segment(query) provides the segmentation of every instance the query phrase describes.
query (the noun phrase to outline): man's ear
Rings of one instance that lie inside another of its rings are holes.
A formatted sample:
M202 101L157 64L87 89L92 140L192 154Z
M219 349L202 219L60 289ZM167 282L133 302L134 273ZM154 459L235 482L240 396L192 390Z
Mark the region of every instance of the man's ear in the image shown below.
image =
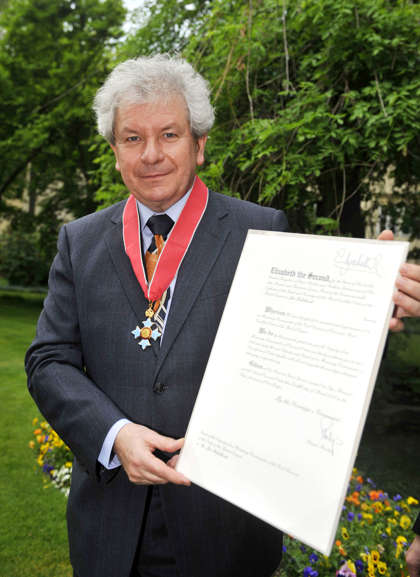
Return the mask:
M197 145L196 160L197 165L200 166L203 164L205 159L204 152L208 136L204 134L204 136L199 137L196 142Z
M120 171L120 167L118 157L116 146L110 143L110 145L112 149L115 156L116 162L115 167L117 171Z

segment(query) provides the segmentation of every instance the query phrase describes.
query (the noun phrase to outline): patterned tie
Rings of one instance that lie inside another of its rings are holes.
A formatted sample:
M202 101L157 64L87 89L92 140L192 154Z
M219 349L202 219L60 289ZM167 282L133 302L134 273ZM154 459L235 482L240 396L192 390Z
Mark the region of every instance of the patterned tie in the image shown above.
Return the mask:
M145 254L145 259L147 279L150 282L152 278L158 259L163 249L167 237L175 222L166 214L161 215L154 215L147 220L147 225L154 235L150 245ZM169 287L163 294L160 300L156 301L153 305L154 315L154 320L162 333L165 319L167 311L166 306L169 301L170 295Z

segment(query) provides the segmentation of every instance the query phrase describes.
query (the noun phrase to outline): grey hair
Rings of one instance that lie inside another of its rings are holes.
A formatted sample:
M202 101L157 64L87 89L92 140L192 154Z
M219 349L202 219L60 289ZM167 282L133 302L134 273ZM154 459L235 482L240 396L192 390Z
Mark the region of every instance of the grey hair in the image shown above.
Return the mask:
M176 94L184 98L188 112L191 131L194 137L198 138L207 134L214 123L214 110L210 102L210 91L207 81L184 59L163 54L159 54L154 56L129 59L117 65L97 92L94 100L93 109L96 113L98 132L113 145L115 143L114 132L114 120L117 109L124 105L148 102L161 98L169 97Z

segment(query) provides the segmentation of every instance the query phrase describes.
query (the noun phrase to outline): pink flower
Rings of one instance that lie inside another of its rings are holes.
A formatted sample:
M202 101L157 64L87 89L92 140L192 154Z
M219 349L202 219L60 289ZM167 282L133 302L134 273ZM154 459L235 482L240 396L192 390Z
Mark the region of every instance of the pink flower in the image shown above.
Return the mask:
M336 577L356 577L356 575L350 568L347 563L346 561L342 566L336 573Z

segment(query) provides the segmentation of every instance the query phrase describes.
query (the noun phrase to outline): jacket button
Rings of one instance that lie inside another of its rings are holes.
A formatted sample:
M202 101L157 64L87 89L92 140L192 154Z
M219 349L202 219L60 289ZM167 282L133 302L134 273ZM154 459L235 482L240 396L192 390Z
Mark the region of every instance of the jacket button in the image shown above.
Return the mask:
M161 383L155 383L153 386L153 391L158 394L159 394L163 393L166 388L167 388L165 384Z

